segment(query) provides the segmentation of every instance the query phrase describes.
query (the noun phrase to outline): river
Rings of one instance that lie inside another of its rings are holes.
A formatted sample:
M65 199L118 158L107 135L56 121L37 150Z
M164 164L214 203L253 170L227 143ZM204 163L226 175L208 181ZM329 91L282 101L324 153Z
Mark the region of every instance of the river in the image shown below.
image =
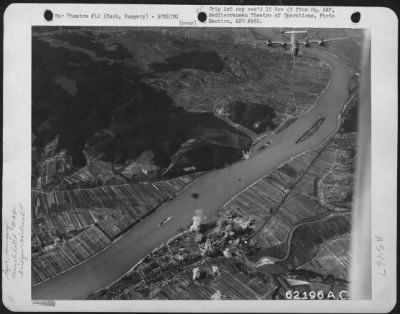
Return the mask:
M176 234L178 229L187 227L192 220L195 209L203 209L207 218L211 216L235 195L291 158L320 144L336 131L339 121L338 116L349 96L349 84L353 73L340 59L326 51L319 49L312 49L304 52L320 59L331 67L330 80L328 86L319 98L312 109L300 117L286 129L279 133L271 135L258 143L249 159L240 161L229 167L209 172L190 185L171 201L163 205L151 215L125 233L120 239L92 258L69 270L37 285L32 288L32 299L52 299L56 300L77 299L83 299L89 294L110 284L122 276L134 265L154 249L164 243ZM310 128L322 116L326 118L317 131L310 137L304 141L296 144L296 140ZM257 151L267 140L271 140L271 144L265 149ZM172 217L169 221L159 227L159 223L168 217ZM193 199L192 193L197 193L198 197Z

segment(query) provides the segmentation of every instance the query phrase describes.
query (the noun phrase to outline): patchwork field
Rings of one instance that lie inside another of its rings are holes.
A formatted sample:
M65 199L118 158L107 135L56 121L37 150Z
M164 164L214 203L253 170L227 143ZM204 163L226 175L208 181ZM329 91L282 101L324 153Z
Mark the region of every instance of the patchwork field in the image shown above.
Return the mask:
M319 116L310 130L294 136L303 151L259 180L242 180L248 161L252 179L256 177L259 167L247 160L255 141L265 141L265 158L269 157L266 147L272 143L288 159L300 150L289 150L277 143L293 133L282 133L275 139L272 134L287 129L294 121L303 122L299 116L310 110L321 93L328 86L330 74L335 74L337 89L328 89L327 96L342 90L345 95L350 72L326 55L326 61L339 70L331 72L329 66L303 51L295 58L281 49L273 49L254 43L255 38L248 29L205 29L201 32L193 28L95 28L63 27L51 32L38 26L32 32L32 90L32 285L37 285L89 259L118 240L130 228L136 228L109 250L96 257L97 272L107 273L107 277L92 276L78 293L70 278L85 280L80 267L41 286L43 292L59 279L69 286L69 293L83 296L102 287L87 299L218 300L244 300L283 299L287 291L292 289L334 291L347 288L350 254L349 250L356 150L358 99L354 97L344 110L339 131L310 151L304 141L327 126L331 131L330 117ZM214 192L213 185L207 185L205 180L218 178L219 187L241 180L239 185L220 193L224 200L238 193L224 205L206 197ZM169 204L152 220L150 215L159 207L173 198L205 172L214 171L174 204ZM193 203L196 208L192 226L186 227L193 210L180 211ZM358 83L355 74L349 88L351 95L356 97ZM341 55L337 57L353 64L355 54ZM339 111L342 101L336 101L324 103ZM201 208L210 215L211 210L219 209L216 216L205 217ZM121 254L114 264L102 262ZM128 265L135 255L135 261L148 254L135 265ZM122 278L107 287L102 286L106 282ZM238 168L229 166L241 160Z
M321 243L317 252L311 260L299 267L301 269L308 269L313 270L321 274L326 275L330 274L338 278L346 280L348 279L348 277L350 266L350 258L351 258L349 250L350 244L350 234L346 234L332 238L326 241Z
M333 141L316 156L316 152L308 153L312 156L303 155L303 158L309 157L309 163L312 165L307 168L302 168L301 172L306 171L292 189L278 209L273 213L261 230L257 237L262 246L267 247L279 246L283 244L287 241L290 231L295 225L316 217L327 214L332 211L349 211L351 208L351 201L341 207L335 206L325 206L325 200L324 193L331 193L330 197L336 199L341 198L341 195L347 194L352 191L352 184L343 185L339 188L331 189L326 188L326 185L321 185L320 182L325 182L327 176L331 174L333 168L339 176L339 165L345 160L349 164L354 164L354 157L345 159L341 156L346 155L349 150L352 150L353 142L345 142L341 141L341 135L337 135ZM283 168L290 172L298 161L294 160L287 163ZM348 180L352 182L352 172L344 171ZM292 171L293 175L299 171ZM336 180L335 185L339 185Z
M200 269L211 274L197 280L192 280L192 271L188 270L183 272L176 277L176 282L161 289L155 297L155 299L174 300L178 299L195 300L225 299L234 300L257 300L270 299L277 287L272 278L261 273L248 268L243 264L237 261L221 258L208 261L201 265ZM212 274L212 267L218 267L218 274Z
M201 252L204 243L198 240L198 234L186 232L154 251L118 282L100 291L89 296L88 299L139 299L186 300L195 299L199 300L222 299L271 299L277 287L274 279L268 275L253 269L245 264L238 258L228 258L218 255L205 257ZM209 236L210 241L208 245L217 245L213 237Z
M78 189L45 193L32 191L32 218L34 222L32 226L32 284L36 284L65 270L97 253L139 220L153 211L164 202L172 198L181 190L202 174L197 173L160 182L135 184L125 184L113 186L105 186L87 189Z
M47 252L41 255L32 256L32 285L39 283L62 272L83 261L101 250L108 245L112 241L96 226L92 226L81 233L65 242L61 243L53 248L49 248Z

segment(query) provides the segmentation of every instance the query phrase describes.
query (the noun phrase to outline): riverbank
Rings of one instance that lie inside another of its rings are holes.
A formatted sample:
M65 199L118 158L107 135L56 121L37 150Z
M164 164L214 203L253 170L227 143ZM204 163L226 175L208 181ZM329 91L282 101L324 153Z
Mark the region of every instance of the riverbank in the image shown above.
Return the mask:
M91 260L39 286L32 289L32 299L82 299L92 292L108 285L124 274L151 251L175 235L178 229L186 227L193 217L195 209L202 208L207 217L211 216L227 202L230 198L280 165L294 156L310 149L323 142L336 131L339 122L338 117L349 95L348 87L352 73L339 59L331 56L325 52L317 49L312 54L329 63L332 69L329 87L310 111L302 116L279 134L272 135L272 142L267 149L259 151L251 155L249 159L238 162L229 167L210 172L202 176L193 184L172 201L165 204L135 228L129 230L123 238ZM313 135L300 143L296 144L299 134L303 134L313 125L320 115L326 116L326 120ZM173 217L169 222L159 227L159 223L169 217ZM258 145L264 145L266 141L261 141ZM194 198L195 193L198 197Z

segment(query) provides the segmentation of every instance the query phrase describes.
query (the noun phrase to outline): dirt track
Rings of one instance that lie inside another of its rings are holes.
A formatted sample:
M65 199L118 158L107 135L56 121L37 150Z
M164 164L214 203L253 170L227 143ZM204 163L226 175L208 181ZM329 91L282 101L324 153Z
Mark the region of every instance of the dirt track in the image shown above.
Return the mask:
M334 133L338 125L338 117L349 95L349 84L352 74L348 68L338 58L327 52L318 49L314 49L307 52L329 64L331 68L331 74L329 86L320 97L312 110L300 117L285 130L260 141L255 148L252 156L247 160L238 162L230 167L210 172L204 175L182 192L173 200L159 208L156 212L127 232L123 237L103 251L89 260L32 288L32 299L53 299L57 300L76 299L83 299L89 294L108 285L122 276L135 264L154 249L159 246L177 233L178 228L187 227L192 219L195 209L200 208L204 210L205 214L209 217L225 204L228 200L254 182L267 174L289 159L320 144ZM317 132L303 142L295 144L299 137L309 129L320 116L326 117ZM273 142L265 149L260 151L256 150L269 140ZM157 226L168 217L172 217L167 223ZM193 198L192 193L197 193L199 198Z

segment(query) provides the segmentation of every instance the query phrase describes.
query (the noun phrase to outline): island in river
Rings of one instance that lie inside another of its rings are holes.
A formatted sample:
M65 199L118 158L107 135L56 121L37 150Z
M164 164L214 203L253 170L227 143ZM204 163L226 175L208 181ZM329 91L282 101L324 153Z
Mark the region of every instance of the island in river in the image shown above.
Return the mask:
M80 29L48 34L39 29L35 38L42 46L37 53L63 48L65 66L57 69L58 60L41 59L39 73L48 67L45 78L54 82L54 96L63 101L53 109L40 91L34 101L41 108L33 117L33 133L34 164L32 201L33 221L33 299L81 299L98 290L91 298L156 298L209 298L216 295L222 298L279 298L281 289L297 280L305 287L332 282L338 287L347 285L346 262L339 268L335 259L348 259L349 213L351 209L355 130L343 130L342 123L349 120L348 110L357 108L357 85L353 70L340 59L320 49L306 50L294 67L290 56L265 49L250 50L247 45L236 50L220 47L219 34L205 39L219 53L199 52L199 40L182 41L179 32L130 31L110 37L93 29ZM273 65L267 57L264 65L270 75L256 71L252 54L276 56L280 67L273 71ZM180 51L182 58L143 54L147 51L143 41L146 36L149 48L171 52ZM98 106L85 97L100 87L105 94L98 98ZM197 208L202 210L199 226L188 229ZM264 281L270 283L262 289L246 288L251 280L257 287ZM293 103L283 99L285 93L293 93L298 99ZM240 280L233 292L227 291L227 282ZM294 115L297 119L275 132L278 126ZM130 45L136 41L142 43L143 50L134 50ZM67 126L77 119L81 126L71 130ZM87 58L69 56L71 51L86 54ZM308 86L302 86L300 80L311 74ZM96 79L79 81L85 75L96 74ZM333 249L327 258L321 244ZM203 55L215 59L205 67ZM120 83L106 83L110 74ZM331 261L328 265L321 264L320 256ZM178 292L194 284L190 293ZM249 151L249 158L242 159L242 151ZM188 101L189 97L199 101L197 105ZM317 85L318 75L326 81ZM166 277L156 278L162 269ZM120 293L114 285L126 287ZM239 270L242 275L235 279L234 273ZM257 269L255 277L250 272L252 267ZM290 84L290 80L299 80L298 84ZM273 88L280 79L283 84ZM179 233L177 240L168 241ZM76 109L69 115L59 115ZM208 282L212 288L204 289Z

